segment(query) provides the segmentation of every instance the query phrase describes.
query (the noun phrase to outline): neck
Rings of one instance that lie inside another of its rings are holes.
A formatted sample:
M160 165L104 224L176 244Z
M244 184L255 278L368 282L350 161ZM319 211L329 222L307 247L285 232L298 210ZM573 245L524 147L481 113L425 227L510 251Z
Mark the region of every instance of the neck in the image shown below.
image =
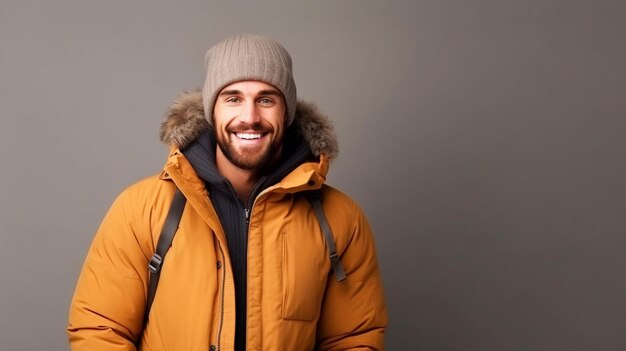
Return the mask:
M219 173L229 180L238 196L244 204L248 202L252 189L259 179L259 175L255 171L242 169L232 164L221 151L218 146L216 154L216 165Z

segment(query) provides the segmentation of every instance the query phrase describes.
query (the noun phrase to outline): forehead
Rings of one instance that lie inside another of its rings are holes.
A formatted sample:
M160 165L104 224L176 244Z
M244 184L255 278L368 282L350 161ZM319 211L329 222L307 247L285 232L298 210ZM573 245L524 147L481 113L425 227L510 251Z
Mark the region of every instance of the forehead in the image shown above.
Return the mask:
M280 92L277 88L270 84L262 81L250 80L240 81L228 85L221 89L220 94L227 92L238 92L244 94L253 94L273 92L280 94Z

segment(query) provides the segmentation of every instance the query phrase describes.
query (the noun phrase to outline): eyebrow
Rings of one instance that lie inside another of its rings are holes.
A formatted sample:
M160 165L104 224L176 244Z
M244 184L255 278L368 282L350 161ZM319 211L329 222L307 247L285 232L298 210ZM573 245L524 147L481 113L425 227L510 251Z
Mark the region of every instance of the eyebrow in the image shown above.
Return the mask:
M267 89L269 90L263 90L258 92L258 95L269 95L282 96L282 94L276 90L272 89ZM220 93L219 96L220 96L244 95L241 91L237 90L225 90Z

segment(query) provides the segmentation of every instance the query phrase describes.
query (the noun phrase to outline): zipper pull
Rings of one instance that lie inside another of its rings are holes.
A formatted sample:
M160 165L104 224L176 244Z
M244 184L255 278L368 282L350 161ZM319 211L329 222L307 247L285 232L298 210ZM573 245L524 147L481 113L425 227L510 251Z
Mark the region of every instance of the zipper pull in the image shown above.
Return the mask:
M249 214L250 214L248 209L246 209L248 208L244 209L245 218L246 220L246 224L249 224Z

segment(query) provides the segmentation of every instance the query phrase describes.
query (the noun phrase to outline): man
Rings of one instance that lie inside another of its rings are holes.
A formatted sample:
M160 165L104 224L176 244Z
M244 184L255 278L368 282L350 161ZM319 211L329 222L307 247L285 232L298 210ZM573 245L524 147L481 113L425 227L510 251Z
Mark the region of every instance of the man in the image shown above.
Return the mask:
M172 147L162 174L141 181L125 190L115 201L96 234L82 270L70 309L68 333L73 350L216 350L382 350L387 318L372 234L363 213L346 195L324 184L330 161L337 153L337 143L329 121L310 105L297 101L290 55L278 42L257 35L240 35L225 40L212 47L206 54L207 75L203 90L183 94L174 102L161 129L161 139ZM144 314L149 276L148 266L177 187L187 199L176 235L161 268L159 285L144 328ZM320 192L324 212L334 238L345 280L336 279L339 272L329 258L329 244L321 230L310 200L312 190Z

